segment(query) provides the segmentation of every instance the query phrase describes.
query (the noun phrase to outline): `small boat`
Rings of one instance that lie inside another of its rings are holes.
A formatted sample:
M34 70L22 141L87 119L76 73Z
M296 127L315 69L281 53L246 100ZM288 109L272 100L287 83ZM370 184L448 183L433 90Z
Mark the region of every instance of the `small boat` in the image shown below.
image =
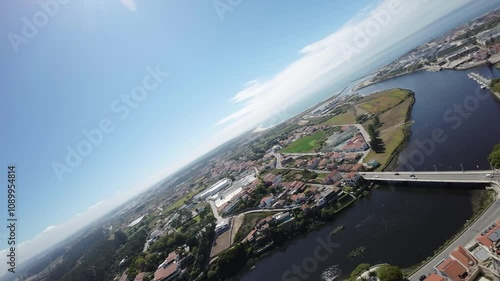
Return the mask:
M345 228L344 225L342 225L336 228L332 231L331 230L330 235L332 235L332 236L337 234Z

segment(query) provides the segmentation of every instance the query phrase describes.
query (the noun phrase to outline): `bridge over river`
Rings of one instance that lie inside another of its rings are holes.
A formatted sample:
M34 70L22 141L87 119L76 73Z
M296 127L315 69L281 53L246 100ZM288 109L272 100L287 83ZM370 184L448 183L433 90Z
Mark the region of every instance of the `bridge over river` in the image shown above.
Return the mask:
M419 183L475 183L488 185L497 191L497 198L493 204L483 213L451 243L442 251L437 254L427 263L407 277L409 281L418 281L422 275L427 275L434 272L434 266L444 259L447 258L450 252L460 245L466 245L475 239L478 234L500 218L500 170L486 170L484 171L455 171L445 172L447 171L423 172L366 172L361 174L364 179L373 182L401 183L406 182L412 182L417 185Z
M392 182L396 183L400 182L431 183L469 183L492 184L500 185L500 172L491 170L483 170L481 171L441 171L431 172L427 171L419 172L364 172L360 175L366 180L376 182Z

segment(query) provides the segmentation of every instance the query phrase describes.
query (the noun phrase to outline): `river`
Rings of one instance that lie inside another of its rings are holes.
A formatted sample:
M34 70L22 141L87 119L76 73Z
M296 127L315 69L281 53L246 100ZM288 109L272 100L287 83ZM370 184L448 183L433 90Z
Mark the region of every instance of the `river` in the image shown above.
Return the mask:
M334 221L317 230L295 238L284 247L261 259L253 270L243 273L239 280L247 281L262 280L323 280L327 281L344 278L360 263L375 264L385 262L403 267L407 267L419 263L429 256L462 227L472 215L472 199L479 191L455 186L456 190L449 187L424 188L409 186L381 187L374 190L368 197L358 201L355 205L343 211ZM416 99L411 118L414 122L412 126L412 133L394 168L404 170L460 170L462 166L466 169L490 169L486 159L494 144L500 141L500 102L494 98L485 90L481 90L475 82L467 77L467 73L474 70L488 77L500 77L500 72L490 67L484 66L467 71L422 72L392 79L360 90L362 94L398 87L412 90L415 94ZM346 228L333 238L335 249L320 260L314 257L316 247L323 245L318 239L327 241L330 231L341 224ZM433 142L432 135L434 130L441 130L446 136L446 141L441 143ZM363 254L353 260L347 258L348 253L359 247L365 247Z

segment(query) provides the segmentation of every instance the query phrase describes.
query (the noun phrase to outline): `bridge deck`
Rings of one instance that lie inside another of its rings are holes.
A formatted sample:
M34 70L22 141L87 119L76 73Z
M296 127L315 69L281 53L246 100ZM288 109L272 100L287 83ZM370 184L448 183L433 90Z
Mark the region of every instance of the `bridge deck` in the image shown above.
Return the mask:
M374 181L414 182L419 182L462 183L485 183L500 182L500 172L488 170L486 171L469 171L431 172L426 171L424 172L362 172L361 175L365 180Z

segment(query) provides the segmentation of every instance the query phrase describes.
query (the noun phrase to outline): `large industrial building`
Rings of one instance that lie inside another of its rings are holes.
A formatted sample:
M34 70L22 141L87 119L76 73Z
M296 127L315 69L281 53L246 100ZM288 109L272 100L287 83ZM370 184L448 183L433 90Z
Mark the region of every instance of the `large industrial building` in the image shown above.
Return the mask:
M224 178L213 185L208 189L201 193L197 195L193 198L195 201L200 201L205 199L211 196L228 187L233 183L230 179Z

